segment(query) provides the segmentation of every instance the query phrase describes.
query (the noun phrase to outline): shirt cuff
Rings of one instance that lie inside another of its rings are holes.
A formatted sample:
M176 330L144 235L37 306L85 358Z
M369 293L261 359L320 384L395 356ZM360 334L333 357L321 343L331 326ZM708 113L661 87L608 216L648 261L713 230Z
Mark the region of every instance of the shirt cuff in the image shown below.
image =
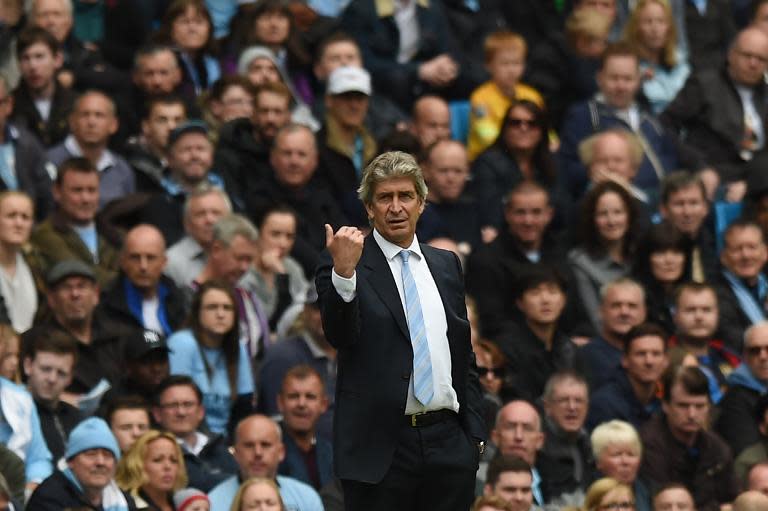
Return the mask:
M345 278L337 274L334 269L332 272L332 283L336 291L345 303L351 302L356 297L356 272L349 278Z

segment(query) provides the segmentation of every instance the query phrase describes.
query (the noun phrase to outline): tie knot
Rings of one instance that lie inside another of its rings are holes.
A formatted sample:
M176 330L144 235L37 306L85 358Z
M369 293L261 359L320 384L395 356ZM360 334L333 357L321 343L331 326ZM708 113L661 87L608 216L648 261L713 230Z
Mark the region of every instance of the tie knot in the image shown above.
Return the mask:
M403 263L406 264L408 263L410 255L411 255L410 250L401 250L398 255L399 255Z

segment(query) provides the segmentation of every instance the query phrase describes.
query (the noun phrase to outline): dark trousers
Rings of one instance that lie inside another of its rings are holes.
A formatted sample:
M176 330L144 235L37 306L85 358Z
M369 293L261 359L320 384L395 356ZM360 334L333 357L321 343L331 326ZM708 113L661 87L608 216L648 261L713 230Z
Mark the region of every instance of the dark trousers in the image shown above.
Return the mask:
M392 464L382 480L377 485L342 479L346 511L465 511L470 509L474 496L475 479L479 458L478 450L474 440L470 439L461 427L457 417L425 427L414 428L407 424L404 416L398 444L394 454Z

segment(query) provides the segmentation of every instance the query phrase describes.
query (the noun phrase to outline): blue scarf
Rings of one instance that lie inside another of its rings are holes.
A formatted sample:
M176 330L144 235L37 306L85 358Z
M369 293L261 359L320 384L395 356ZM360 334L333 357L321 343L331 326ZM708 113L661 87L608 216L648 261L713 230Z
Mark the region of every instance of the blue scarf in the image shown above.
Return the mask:
M739 303L740 307L750 320L752 324L765 320L765 312L762 304L765 300L768 293L768 282L763 274L758 275L757 287L758 295L761 303L757 303L754 296L741 280L726 269L723 273Z
M133 316L142 324L142 326L146 324L143 317L143 297L138 289L125 277L123 280L126 299L128 307ZM157 318L163 329L162 334L166 336L171 334L173 331L168 321L165 300L169 292L167 287L163 283L159 283L157 292L158 300L158 307Z

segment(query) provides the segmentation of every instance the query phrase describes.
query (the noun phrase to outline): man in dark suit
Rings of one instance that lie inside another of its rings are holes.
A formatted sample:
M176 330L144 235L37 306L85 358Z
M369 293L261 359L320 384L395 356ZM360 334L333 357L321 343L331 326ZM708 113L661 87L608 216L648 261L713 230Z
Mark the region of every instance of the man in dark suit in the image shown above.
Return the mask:
M451 510L468 508L473 500L474 479L486 431L480 412L481 395L470 343L460 264L456 255L419 244L414 234L417 221L423 211L427 190L420 170L412 157L396 151L378 156L365 170L359 194L374 230L367 238L355 227L343 227L335 233L326 225L327 251L318 269L317 284L325 332L329 341L339 349L339 359L334 436L334 465L344 489L346 510Z

